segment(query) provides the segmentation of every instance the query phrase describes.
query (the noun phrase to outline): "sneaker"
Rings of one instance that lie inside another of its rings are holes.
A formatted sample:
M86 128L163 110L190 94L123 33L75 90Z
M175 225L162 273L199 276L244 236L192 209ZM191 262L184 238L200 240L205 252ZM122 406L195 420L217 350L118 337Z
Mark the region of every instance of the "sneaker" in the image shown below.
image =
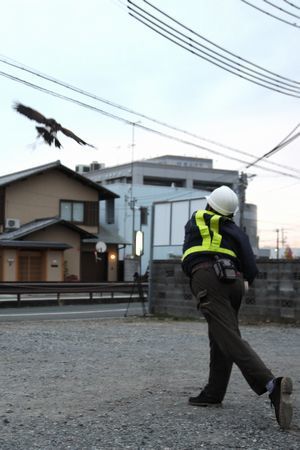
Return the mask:
M205 407L209 406L220 407L222 406L222 402L221 402L210 397L206 394L203 392L202 392L196 397L190 397L189 400L189 404L190 404L194 406L198 406Z
M273 390L269 397L271 401L271 405L273 405L275 409L275 413L277 421L281 428L285 429L289 428L292 419L293 411L290 395L291 395L293 387L292 384L292 380L288 377L281 377L275 379L275 385Z

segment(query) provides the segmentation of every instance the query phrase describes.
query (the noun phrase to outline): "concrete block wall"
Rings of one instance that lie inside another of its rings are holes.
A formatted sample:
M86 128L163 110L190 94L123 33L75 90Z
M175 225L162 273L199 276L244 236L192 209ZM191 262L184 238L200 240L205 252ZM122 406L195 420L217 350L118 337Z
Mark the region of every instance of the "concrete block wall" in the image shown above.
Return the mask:
M294 323L300 322L300 261L269 260L267 261L258 261L259 275L243 300L240 315L242 319L253 321L270 321L281 322L286 321ZM149 304L151 312L157 315L164 315L182 318L199 318L199 313L196 308L196 300L192 295L189 286L189 279L182 273L180 260L157 260L152 263Z

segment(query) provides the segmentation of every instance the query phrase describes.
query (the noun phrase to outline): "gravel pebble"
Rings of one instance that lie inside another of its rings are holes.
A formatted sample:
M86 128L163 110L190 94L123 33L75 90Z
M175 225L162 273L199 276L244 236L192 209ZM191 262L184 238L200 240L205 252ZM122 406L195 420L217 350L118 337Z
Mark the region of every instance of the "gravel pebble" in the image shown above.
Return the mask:
M245 325L241 327L244 338L249 341L276 375L287 374L294 379L294 418L290 431L280 431L267 395L258 397L249 388L238 369L234 368L226 397L222 408L198 408L187 405L188 397L199 393L207 378L209 352L206 323L195 321L158 320L151 318L130 318L126 319L94 320L68 320L1 323L0 342L1 372L0 416L1 420L0 450L48 450L155 449L168 450L222 449L285 450L300 449L300 403L299 399L300 369L299 353L300 328L280 325Z

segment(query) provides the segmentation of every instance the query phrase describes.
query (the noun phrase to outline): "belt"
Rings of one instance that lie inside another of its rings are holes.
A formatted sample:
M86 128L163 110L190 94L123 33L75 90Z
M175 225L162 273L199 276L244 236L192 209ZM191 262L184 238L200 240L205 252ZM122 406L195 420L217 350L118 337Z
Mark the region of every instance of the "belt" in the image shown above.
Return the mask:
M213 267L213 263L211 262L202 262L193 266L191 270L191 275L192 275L197 271L201 269L211 268ZM238 277L242 277L242 273L238 271L236 271L237 278Z
M212 262L203 262L199 263L193 266L191 270L191 275L192 275L197 271L200 269L211 268L212 268L213 264Z

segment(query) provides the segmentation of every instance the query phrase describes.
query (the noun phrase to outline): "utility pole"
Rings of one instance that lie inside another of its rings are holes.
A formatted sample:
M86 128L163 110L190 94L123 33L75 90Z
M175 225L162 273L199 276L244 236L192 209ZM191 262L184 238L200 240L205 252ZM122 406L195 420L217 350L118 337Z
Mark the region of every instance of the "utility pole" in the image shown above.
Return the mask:
M242 172L241 173L239 177L239 206L240 218L240 222L239 224L240 228L244 230L244 215L245 209L246 193L246 189L248 185L248 177L246 173Z
M286 239L287 240L285 235L285 231L282 227L281 232L281 245L284 250L284 247L286 243Z
M134 181L133 182L134 174L134 158L135 136L135 127L136 123L132 121L132 127L131 152L131 190L129 206L130 206L132 213L132 256L135 256L135 206L137 199L133 197L133 193Z
M278 261L279 259L279 231L281 230L277 229L276 230L277 237L276 240L276 256Z
M129 203L130 208L132 212L132 256L135 256L135 219L135 205L137 201L137 199L132 197Z

